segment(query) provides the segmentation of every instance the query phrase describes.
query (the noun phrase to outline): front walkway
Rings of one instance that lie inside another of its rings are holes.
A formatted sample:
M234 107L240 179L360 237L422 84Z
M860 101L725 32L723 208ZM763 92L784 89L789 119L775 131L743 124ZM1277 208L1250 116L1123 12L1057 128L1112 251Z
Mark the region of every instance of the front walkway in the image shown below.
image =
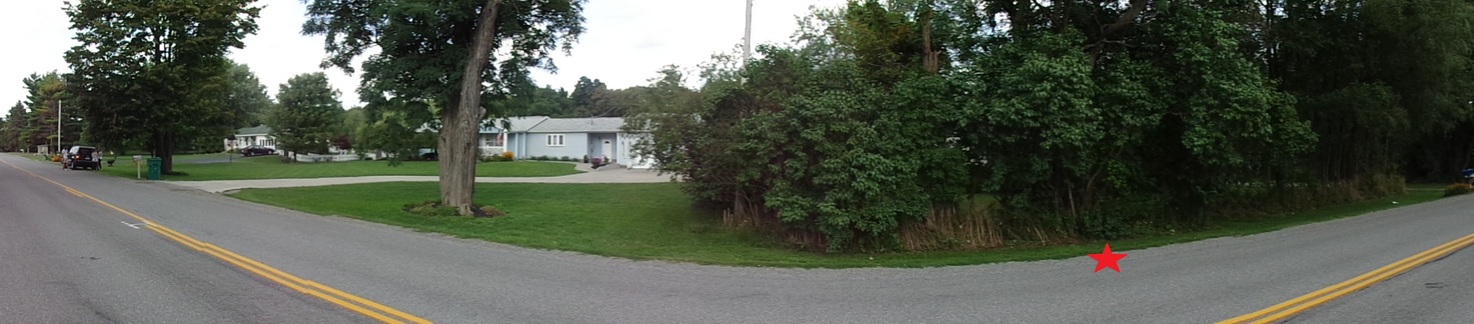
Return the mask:
M267 188L300 187L383 182L432 182L439 181L438 176L363 176L359 177L239 180L193 181L161 181L169 184L217 193L247 188ZM669 175L660 175L653 170L631 169L611 167L591 172L587 164L579 164L576 169L587 172L572 175L548 177L478 177L475 182L482 183L659 183L672 181Z

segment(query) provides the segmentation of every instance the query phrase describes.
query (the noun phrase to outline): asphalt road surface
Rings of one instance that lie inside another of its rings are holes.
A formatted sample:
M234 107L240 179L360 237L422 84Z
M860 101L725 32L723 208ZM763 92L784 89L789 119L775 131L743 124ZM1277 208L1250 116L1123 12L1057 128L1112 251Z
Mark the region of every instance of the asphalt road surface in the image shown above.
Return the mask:
M1290 321L1298 323L1474 323L1474 251L1465 250L1447 256L1443 260L1426 265L1304 313Z
M299 322L326 323L364 323L367 318L260 278L199 254L149 231L127 226L123 222L137 223L110 209L73 196L61 188L0 163L0 321L11 323L276 323ZM68 171L55 177L74 182L97 175L82 171ZM23 163L29 169L37 164L6 155L3 160Z
M1246 237L1225 238L1133 251L1119 263L1122 272L1092 272L1096 263L1090 258L921 269L867 269L821 270L722 267L626 260L458 239L337 217L324 217L250 203L187 188L72 171L10 155L0 155L0 255L0 316L31 322L197 322L201 318L221 318L243 322L326 322L360 320L350 313L247 273L149 232L122 226L127 216L79 199L52 184L15 169L12 165L58 182L187 235L306 279L439 323L1198 323L1218 321L1253 311L1329 286L1474 232L1474 196L1457 197L1350 218ZM1445 321L1466 322L1474 297L1470 292L1470 259L1467 250L1308 312L1294 320L1346 323ZM1445 283L1439 289L1419 286L1434 281ZM1358 307L1355 302L1374 303L1378 308Z

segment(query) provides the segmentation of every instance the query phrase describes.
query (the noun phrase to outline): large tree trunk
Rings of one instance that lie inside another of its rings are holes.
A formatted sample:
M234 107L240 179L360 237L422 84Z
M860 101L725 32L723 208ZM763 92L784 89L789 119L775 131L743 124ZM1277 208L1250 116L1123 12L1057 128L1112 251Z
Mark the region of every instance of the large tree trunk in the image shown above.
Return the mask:
M160 157L161 159L161 175L167 174L171 174L174 172L172 168L173 164L173 156L175 152L174 135L172 131L166 131L164 136L163 153Z
M172 167L173 143L173 137L171 132L166 130L160 130L154 134L154 144L152 150L153 156L161 159L161 174L169 174L173 172Z
M933 5L930 1L928 1L926 10L921 20L922 27L923 47L924 54L923 61L924 70L932 74L939 74L939 59L940 53L934 49L931 39L931 29L932 19L934 14Z
M477 153L474 145L479 131L479 125L486 112L481 107L482 73L490 61L491 51L495 41L495 28L497 9L502 0L487 0L486 5L482 8L470 51L458 90L441 118L443 124L438 141L438 149L441 202L446 205L455 207L461 215L472 215L472 211Z

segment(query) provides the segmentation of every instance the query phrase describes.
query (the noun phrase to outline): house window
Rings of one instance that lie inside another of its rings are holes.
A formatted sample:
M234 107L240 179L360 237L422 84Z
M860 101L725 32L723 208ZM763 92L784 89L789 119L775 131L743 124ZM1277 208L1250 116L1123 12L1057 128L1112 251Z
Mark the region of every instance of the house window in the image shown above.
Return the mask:
M564 136L563 134L551 134L547 136L547 146L565 146Z

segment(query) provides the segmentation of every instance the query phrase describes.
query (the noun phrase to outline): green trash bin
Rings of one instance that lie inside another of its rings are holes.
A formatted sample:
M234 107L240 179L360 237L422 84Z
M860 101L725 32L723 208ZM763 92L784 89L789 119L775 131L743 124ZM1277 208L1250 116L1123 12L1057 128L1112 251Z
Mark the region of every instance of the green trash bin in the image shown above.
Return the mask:
M162 159L157 157L152 157L147 159L147 180L161 180Z

